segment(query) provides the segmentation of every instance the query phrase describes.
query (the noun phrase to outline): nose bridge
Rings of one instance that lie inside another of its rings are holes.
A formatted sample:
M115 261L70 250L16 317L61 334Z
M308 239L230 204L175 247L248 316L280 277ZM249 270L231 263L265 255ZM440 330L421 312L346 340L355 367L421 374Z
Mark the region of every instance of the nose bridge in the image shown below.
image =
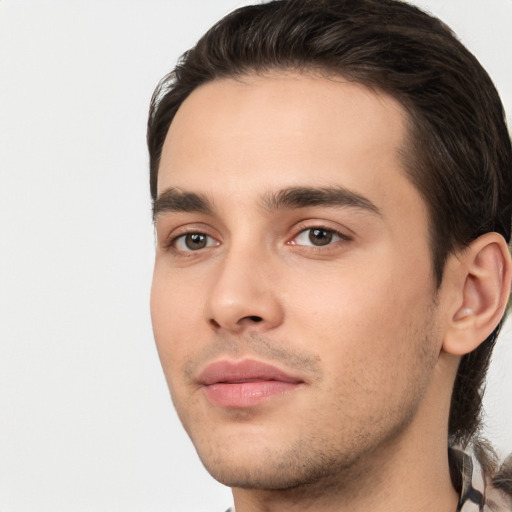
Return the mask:
M282 308L271 278L272 270L272 258L266 249L253 243L245 243L233 244L227 250L222 262L217 268L218 272L213 281L208 302L205 306L205 314L206 318L214 328L232 331L240 331L247 328L256 328L260 330L267 330L279 324L282 318Z

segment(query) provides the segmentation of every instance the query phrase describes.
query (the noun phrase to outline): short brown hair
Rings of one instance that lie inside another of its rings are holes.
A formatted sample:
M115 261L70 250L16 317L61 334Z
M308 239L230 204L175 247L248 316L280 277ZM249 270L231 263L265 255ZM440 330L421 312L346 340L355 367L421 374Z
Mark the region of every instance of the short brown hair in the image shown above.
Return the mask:
M491 79L476 59L458 40L446 25L412 5L396 0L279 0L240 8L224 18L209 30L194 47L183 55L175 69L161 81L152 98L148 127L148 144L150 156L150 187L153 201L156 197L159 162L164 141L171 122L181 104L196 87L218 78L232 77L278 69L313 70L337 75L388 94L399 100L408 112L411 126L407 148L403 155L409 177L421 193L428 207L433 274L438 286L442 283L444 265L449 252L466 247L470 242L486 232L499 232L509 243L511 234L512 204L512 150L502 105ZM465 444L478 432L481 423L482 391L493 348L502 323L476 350L462 358L453 391L448 431L454 442Z

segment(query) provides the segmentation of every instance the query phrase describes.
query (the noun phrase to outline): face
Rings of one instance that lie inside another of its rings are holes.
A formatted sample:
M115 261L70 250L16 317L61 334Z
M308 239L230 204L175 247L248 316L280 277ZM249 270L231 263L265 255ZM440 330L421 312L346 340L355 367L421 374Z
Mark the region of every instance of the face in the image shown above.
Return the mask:
M351 469L403 439L424 406L442 340L437 336L426 208L418 192L406 177L399 155L406 135L405 113L397 101L353 83L305 75L278 74L218 80L196 89L179 109L165 141L159 171L156 216L157 247L151 303L155 339L175 407L206 468L220 481L233 487L279 489L313 483Z

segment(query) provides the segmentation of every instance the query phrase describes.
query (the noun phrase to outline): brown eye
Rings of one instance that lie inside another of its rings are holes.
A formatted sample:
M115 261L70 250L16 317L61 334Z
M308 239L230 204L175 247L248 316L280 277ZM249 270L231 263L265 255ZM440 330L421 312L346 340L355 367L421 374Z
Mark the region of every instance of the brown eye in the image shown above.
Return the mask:
M183 235L176 238L174 244L177 249L185 252L196 251L219 244L211 237L203 233L189 233Z
M321 227L312 227L314 228L309 228L302 231L295 237L291 243L298 246L320 247L327 246L342 240L348 240L350 238L336 231Z
M332 242L334 234L333 232L325 229L319 228L309 229L309 235L308 237L311 243L316 246L322 246L327 245Z
M206 247L207 239L206 235L198 233L192 233L194 234L189 234L185 236L185 244L189 250L197 250Z

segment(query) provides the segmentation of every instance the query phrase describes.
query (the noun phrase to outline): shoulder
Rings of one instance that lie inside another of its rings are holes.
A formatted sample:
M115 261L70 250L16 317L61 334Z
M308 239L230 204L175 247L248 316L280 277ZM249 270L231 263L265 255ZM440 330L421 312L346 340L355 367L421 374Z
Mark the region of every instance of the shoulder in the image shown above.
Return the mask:
M467 447L463 450L458 447L451 447L450 452L450 463L452 471L452 480L460 496L457 512L512 512L512 457L509 457L500 468L495 461L484 455L479 447Z
M508 511L512 511L512 455L510 455L501 466L494 476L493 476L491 484L487 490L486 495L487 499L496 503L496 510L500 511L504 510Z

